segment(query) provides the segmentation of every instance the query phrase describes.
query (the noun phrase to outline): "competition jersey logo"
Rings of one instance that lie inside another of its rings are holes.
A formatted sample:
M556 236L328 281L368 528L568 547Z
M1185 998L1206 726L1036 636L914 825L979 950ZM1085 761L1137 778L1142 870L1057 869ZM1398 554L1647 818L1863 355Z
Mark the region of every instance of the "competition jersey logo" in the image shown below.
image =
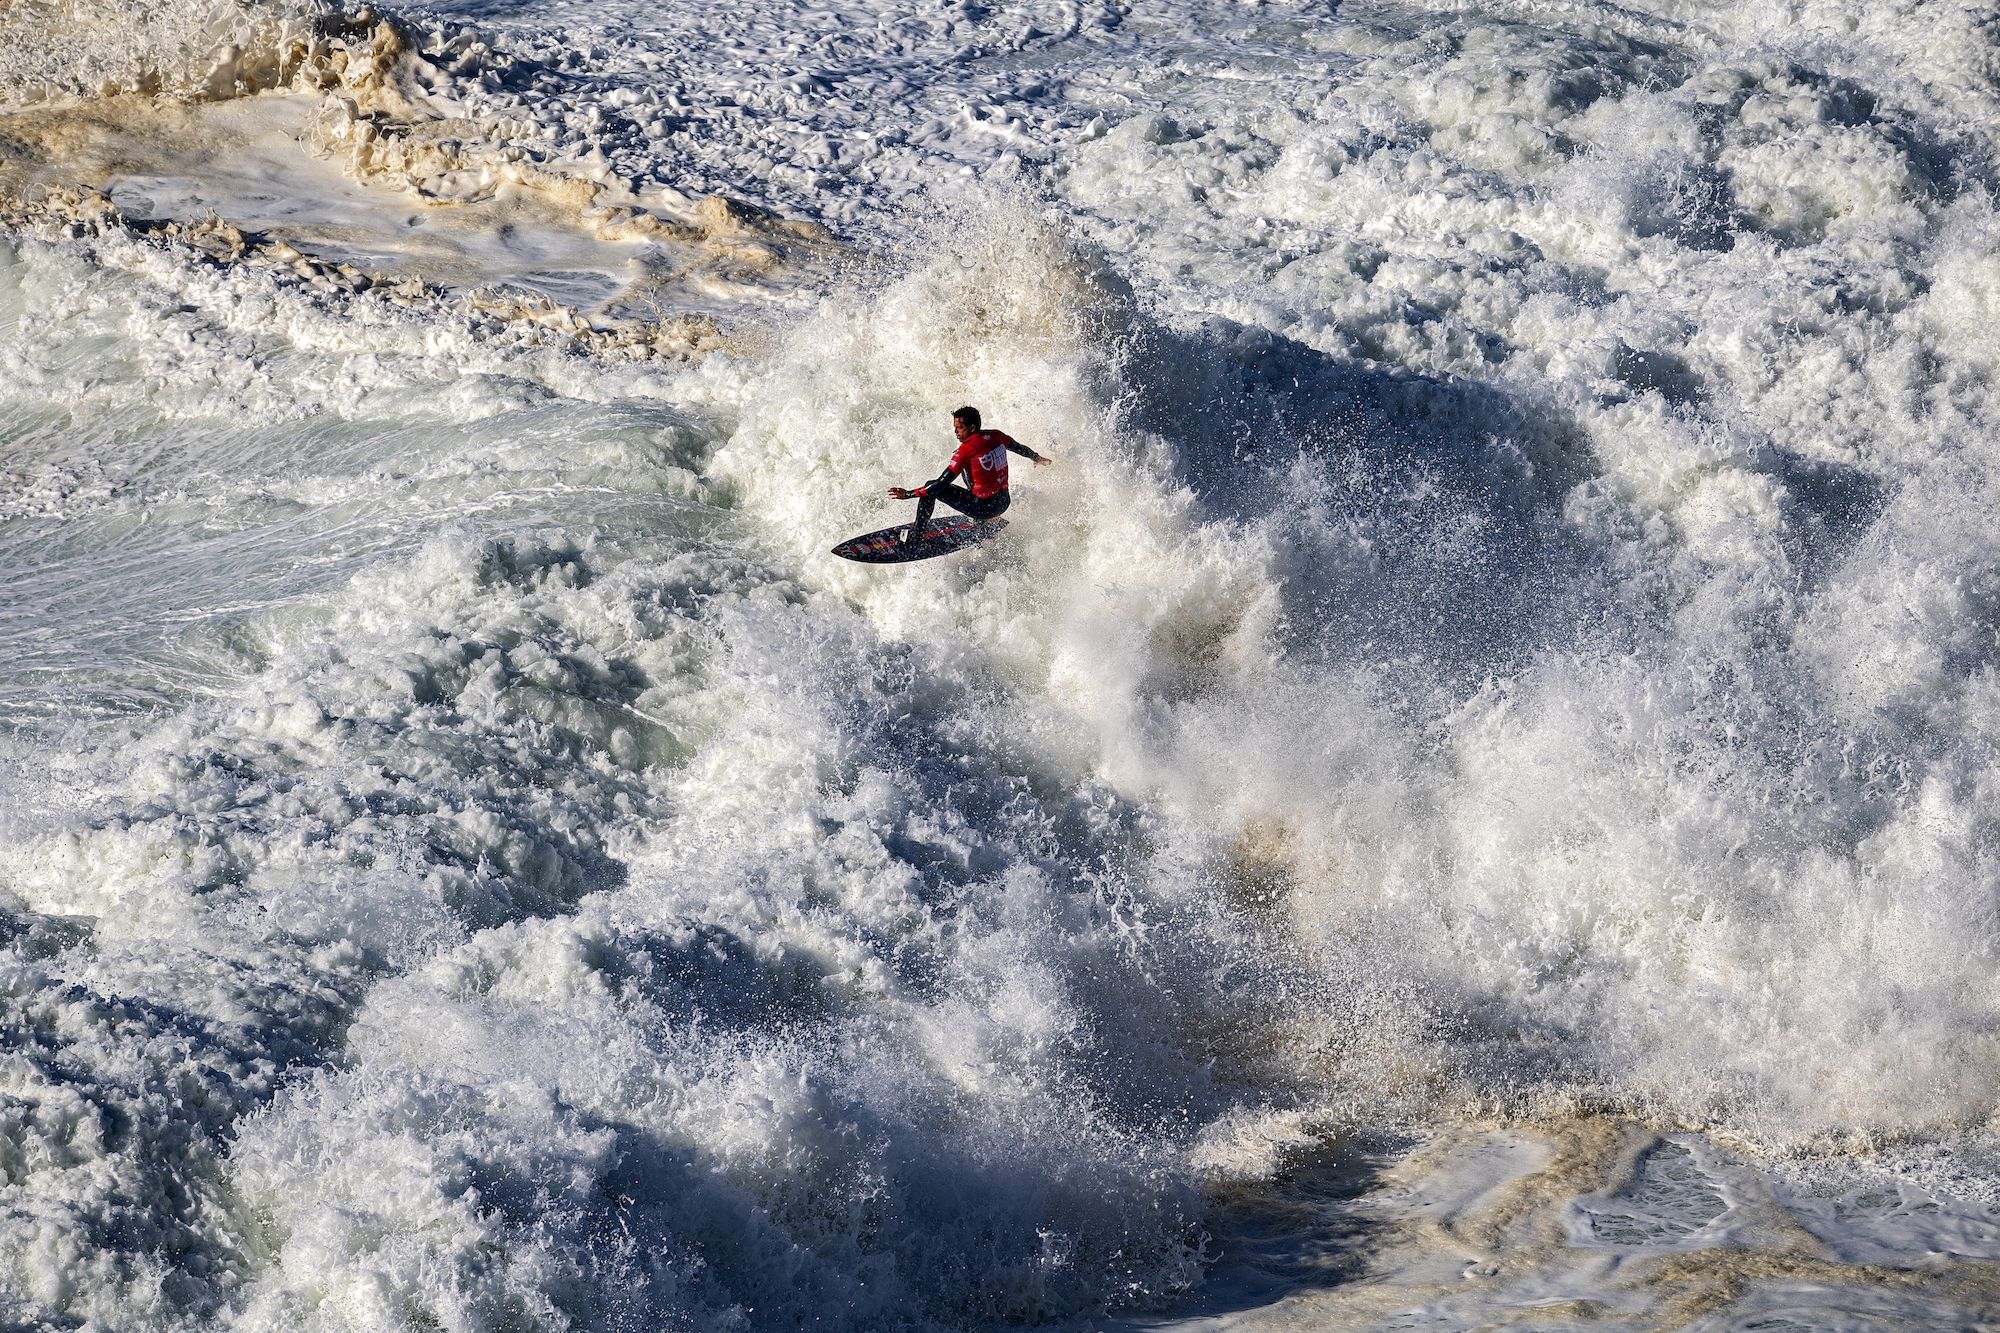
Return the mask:
M1007 450L1004 445L997 446L978 457L977 461L979 466L988 471L997 472L1005 470Z

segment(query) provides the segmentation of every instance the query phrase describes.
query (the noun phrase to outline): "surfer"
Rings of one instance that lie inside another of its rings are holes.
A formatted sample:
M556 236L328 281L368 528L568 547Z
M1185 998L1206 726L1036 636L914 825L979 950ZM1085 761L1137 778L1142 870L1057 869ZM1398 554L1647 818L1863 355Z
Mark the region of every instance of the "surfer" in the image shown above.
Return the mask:
M1009 508L1007 453L1021 454L1039 466L1053 462L998 430L981 429L981 413L972 406L963 406L952 412L952 426L959 444L945 470L937 478L914 489L892 486L887 492L892 499L918 499L916 515L902 539L907 545L921 540L938 501L982 523L998 517ZM955 485L952 478L962 475L970 486Z

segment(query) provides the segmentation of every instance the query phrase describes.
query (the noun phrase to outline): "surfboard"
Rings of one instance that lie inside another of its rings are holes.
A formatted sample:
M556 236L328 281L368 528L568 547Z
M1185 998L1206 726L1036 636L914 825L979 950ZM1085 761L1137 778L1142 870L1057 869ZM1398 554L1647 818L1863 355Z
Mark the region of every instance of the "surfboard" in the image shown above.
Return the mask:
M945 555L988 540L1007 525L1003 517L980 523L965 516L949 516L933 520L924 538L915 544L904 544L901 539L908 525L900 525L854 537L832 548L832 553L843 558L864 563L900 563Z

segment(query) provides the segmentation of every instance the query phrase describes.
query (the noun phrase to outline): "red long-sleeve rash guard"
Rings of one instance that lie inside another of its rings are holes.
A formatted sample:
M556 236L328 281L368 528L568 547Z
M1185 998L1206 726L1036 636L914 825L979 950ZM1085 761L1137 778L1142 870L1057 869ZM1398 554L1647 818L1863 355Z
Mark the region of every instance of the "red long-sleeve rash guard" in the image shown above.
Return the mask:
M975 498L986 499L1008 489L1008 451L1033 459L1039 459L1037 453L998 430L981 430L965 437L960 443L945 471L937 478L919 489L919 494L927 494L932 487L948 482L955 475L964 475Z

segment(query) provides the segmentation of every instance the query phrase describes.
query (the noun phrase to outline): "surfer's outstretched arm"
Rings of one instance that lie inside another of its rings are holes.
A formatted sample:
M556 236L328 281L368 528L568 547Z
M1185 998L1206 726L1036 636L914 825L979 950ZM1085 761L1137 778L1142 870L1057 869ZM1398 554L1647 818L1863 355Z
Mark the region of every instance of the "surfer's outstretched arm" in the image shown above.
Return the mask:
M948 483L958 474L959 468L954 464L948 466L938 477L915 488L893 487L888 489L889 497L896 499L919 498Z
M1029 447L1009 438L1006 443L1006 447L1010 452L1020 455L1029 459L1038 466L1053 463L1053 459L1038 453Z

